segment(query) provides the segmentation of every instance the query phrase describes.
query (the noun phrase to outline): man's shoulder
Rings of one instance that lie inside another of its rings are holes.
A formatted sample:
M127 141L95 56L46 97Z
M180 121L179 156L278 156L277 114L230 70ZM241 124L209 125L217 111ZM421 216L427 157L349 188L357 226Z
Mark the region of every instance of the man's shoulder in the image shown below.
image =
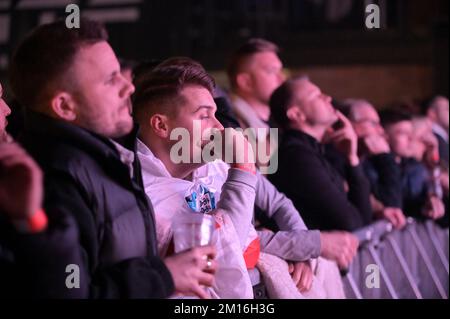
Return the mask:
M37 141L24 141L24 147L36 161L45 173L47 179L51 179L55 176L68 175L78 180L83 176L94 175L98 176L100 171L104 169L105 165L105 160L103 160L96 154L89 153L89 150L83 148L77 145L63 142L49 137L48 139Z
M287 155L296 157L299 156L308 156L313 155L318 153L318 149L312 145L309 141L301 138L296 138L292 136L282 136L282 141L279 146L278 151Z

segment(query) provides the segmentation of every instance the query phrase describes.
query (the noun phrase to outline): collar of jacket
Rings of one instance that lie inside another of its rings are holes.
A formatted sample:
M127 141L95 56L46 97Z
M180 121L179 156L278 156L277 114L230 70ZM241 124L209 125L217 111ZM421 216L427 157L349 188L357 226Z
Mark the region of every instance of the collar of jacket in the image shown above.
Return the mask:
M28 110L25 114L25 129L26 135L42 135L47 138L65 143L69 143L87 151L90 154L108 158L112 157L120 159L119 153L115 146L110 139L89 131L85 129L69 123L55 119L40 113ZM138 124L135 124L132 131L125 136L114 140L119 143L131 151L136 152L136 139L139 129Z
M318 152L323 154L324 152L324 146L312 136L299 130L289 129L283 132L283 140L285 143L289 143L293 142L304 145Z

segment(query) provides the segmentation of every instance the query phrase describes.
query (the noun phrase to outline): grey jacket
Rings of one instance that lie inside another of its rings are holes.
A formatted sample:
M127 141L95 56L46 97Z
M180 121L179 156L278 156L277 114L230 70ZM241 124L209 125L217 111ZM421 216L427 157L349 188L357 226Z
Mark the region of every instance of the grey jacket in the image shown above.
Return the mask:
M294 206L291 200L277 190L273 184L262 175L257 173L258 181L256 191L255 205L259 207L266 215L274 220L279 228L278 232L274 233L268 230L258 231L258 233L263 251L280 257L287 260L298 261L302 261L319 257L321 249L320 235L320 231L316 230L308 230L299 213Z
M228 165L222 162L214 162L206 165L195 172L194 179L209 178L213 175L222 176L220 181L215 180L215 185L222 185L218 207L230 212L230 216L241 240L247 239L248 229L248 216L246 212L253 211L255 205L259 207L269 218L273 218L280 230L276 233L266 230L258 231L262 250L264 252L275 255L287 260L302 261L319 257L321 248L320 235L319 230L308 230L299 213L294 206L291 200L277 190L264 176L259 173L255 176L249 173L233 169L229 169Z

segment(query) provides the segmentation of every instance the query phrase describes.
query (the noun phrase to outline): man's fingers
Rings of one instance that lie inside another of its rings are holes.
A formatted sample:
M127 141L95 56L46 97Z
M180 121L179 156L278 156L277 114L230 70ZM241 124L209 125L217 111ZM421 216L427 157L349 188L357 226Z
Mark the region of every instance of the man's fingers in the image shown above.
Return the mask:
M406 223L406 219L402 212L402 211L398 210L400 211L397 211L396 215L398 223L398 228L402 228Z
M302 276L302 280L301 280L303 288L303 291L301 292L306 292L310 290L312 285L313 277L313 275L311 271L307 271L309 272L305 273L305 276Z
M299 284L302 273L302 269L298 267L295 268L298 268L294 270L292 278L295 285L297 286Z
M429 216L433 219L437 219L441 217L443 215L444 211L440 201L438 200L440 199L433 198L432 197L430 201L431 203L431 209L429 213Z
M209 258L209 257L205 255L203 255L207 257L202 259L204 259L204 265L202 269L204 272L213 274L216 272L217 268L217 262L214 260Z
M341 113L343 112L337 111L336 114L339 120L343 122L345 126L350 126L351 124L349 120L347 119L348 118Z
M198 281L200 285L208 286L208 287L213 285L214 281L214 275L208 273L202 272L201 271L198 275Z
M305 269L302 273L301 277L297 286L299 288L300 292L305 292L310 290L312 281L312 277L311 272Z
M343 269L347 269L348 268L348 264L349 264L346 258L346 257L343 256L339 258L338 261L339 268Z
M205 255L211 259L214 259L216 256L216 248L212 245L207 245L209 246L204 246L198 247L196 248L201 255L203 256Z
M397 212L393 210L389 210L387 216L386 216L388 220L393 226L393 227L397 229L400 227L401 223L401 218Z
M294 264L292 263L288 263L288 271L291 275L294 270Z
M399 215L394 213L392 217L393 221L392 223L395 229L399 229L401 226L402 225L401 218Z
M193 286L195 287L192 287L191 291L200 298L203 299L210 299L209 295L206 292L201 286L197 285Z
M352 250L353 255L355 255L359 246L359 240L354 235L350 235L350 239Z

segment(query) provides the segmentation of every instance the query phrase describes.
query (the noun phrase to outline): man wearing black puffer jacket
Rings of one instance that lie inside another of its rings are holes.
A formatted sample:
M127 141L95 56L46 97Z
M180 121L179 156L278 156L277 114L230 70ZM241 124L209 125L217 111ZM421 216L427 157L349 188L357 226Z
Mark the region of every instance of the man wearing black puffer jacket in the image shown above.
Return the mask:
M212 284L215 268L213 247L207 246L170 256L163 260L158 257L153 209L142 187L139 162L135 154L135 138L137 130L132 123L130 96L134 90L133 85L121 75L118 60L107 42L107 34L102 24L82 19L79 29L67 29L63 21L40 26L23 41L16 51L11 62L10 82L14 95L27 108L25 129L20 141L43 169L45 190L44 210L50 214L61 209L74 217L79 231L79 244L82 254L83 268L88 269L85 278L80 278L80 286L87 288L89 298L165 298L175 292L192 293L205 298L205 293L201 286Z

